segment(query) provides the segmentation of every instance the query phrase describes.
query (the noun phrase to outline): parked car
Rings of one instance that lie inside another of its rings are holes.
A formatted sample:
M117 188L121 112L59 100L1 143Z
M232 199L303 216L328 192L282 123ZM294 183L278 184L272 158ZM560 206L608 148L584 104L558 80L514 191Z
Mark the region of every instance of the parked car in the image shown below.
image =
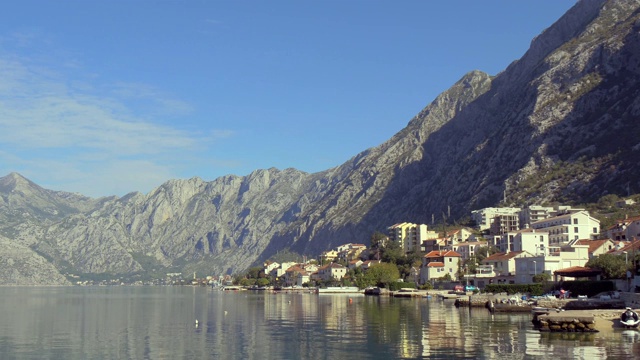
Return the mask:
M475 286L471 285L466 285L465 287L465 291L469 292L471 291L475 291L479 289Z

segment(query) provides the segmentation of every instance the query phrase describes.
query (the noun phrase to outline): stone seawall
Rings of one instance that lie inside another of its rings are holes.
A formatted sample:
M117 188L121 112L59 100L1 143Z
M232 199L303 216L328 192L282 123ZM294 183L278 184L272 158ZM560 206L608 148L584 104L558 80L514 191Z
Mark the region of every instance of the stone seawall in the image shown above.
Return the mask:
M579 314L563 312L562 314L553 314L539 316L538 328L540 331L563 332L599 332L596 328L596 322L594 317L583 314Z
M490 294L475 294L468 296L459 296L456 300L456 306L463 307L461 306L478 307L484 307L489 308L488 303L499 304L517 304L522 305L521 295ZM563 308L572 300L568 299L538 299L533 302L537 306L552 308Z

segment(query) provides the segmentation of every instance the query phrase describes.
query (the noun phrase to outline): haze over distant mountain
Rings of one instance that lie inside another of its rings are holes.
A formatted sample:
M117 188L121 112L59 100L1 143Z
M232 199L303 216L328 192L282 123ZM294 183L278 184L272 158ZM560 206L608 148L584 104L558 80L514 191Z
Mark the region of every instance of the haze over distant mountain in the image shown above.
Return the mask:
M538 204L551 201L572 202L592 201L608 193L640 192L640 3L636 1L589 1L580 1L559 20L532 41L527 54L494 77L476 70L468 73L414 117L404 129L379 146L362 152L341 166L311 175L291 168L258 170L245 177L225 176L208 183L198 178L169 181L148 194L132 193L125 196L96 199L43 189L15 173L0 179L0 268L13 276L0 278L0 283L18 283L17 262L31 268L31 274L18 281L35 283L46 277L50 283L67 283L62 274L135 274L176 271L204 274L235 273L286 248L311 256L345 242L367 242L372 233L400 221L430 223L433 215L440 220L449 209L453 218L468 215L471 210L499 204L505 195L508 204Z

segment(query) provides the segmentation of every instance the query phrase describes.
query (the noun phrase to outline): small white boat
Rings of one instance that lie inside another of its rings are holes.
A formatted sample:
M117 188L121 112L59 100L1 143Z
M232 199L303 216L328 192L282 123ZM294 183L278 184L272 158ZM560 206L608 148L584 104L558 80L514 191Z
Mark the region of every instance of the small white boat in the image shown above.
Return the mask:
M622 314L621 313L620 320L621 324L626 328L637 328L640 323L640 318L636 312L634 311L629 307L628 306Z

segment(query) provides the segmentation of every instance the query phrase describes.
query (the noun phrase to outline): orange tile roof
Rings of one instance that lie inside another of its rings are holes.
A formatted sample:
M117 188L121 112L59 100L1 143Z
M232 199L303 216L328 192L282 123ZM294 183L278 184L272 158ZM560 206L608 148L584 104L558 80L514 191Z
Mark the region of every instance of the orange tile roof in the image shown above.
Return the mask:
M452 250L434 250L424 255L425 258L442 257L460 257L462 256L458 253Z
M284 272L302 272L304 271L300 266L296 265L290 267Z
M596 250L602 246L607 242L611 240L607 239L593 240L585 239L581 239L576 242L577 245L588 245L589 247L588 252L591 253L595 252Z
M621 252L625 251L630 252L639 252L640 248L640 241L621 241L620 243L624 245L623 247L618 250L613 249L609 252Z
M444 263L440 262L431 262L427 264L427 267L444 267Z

